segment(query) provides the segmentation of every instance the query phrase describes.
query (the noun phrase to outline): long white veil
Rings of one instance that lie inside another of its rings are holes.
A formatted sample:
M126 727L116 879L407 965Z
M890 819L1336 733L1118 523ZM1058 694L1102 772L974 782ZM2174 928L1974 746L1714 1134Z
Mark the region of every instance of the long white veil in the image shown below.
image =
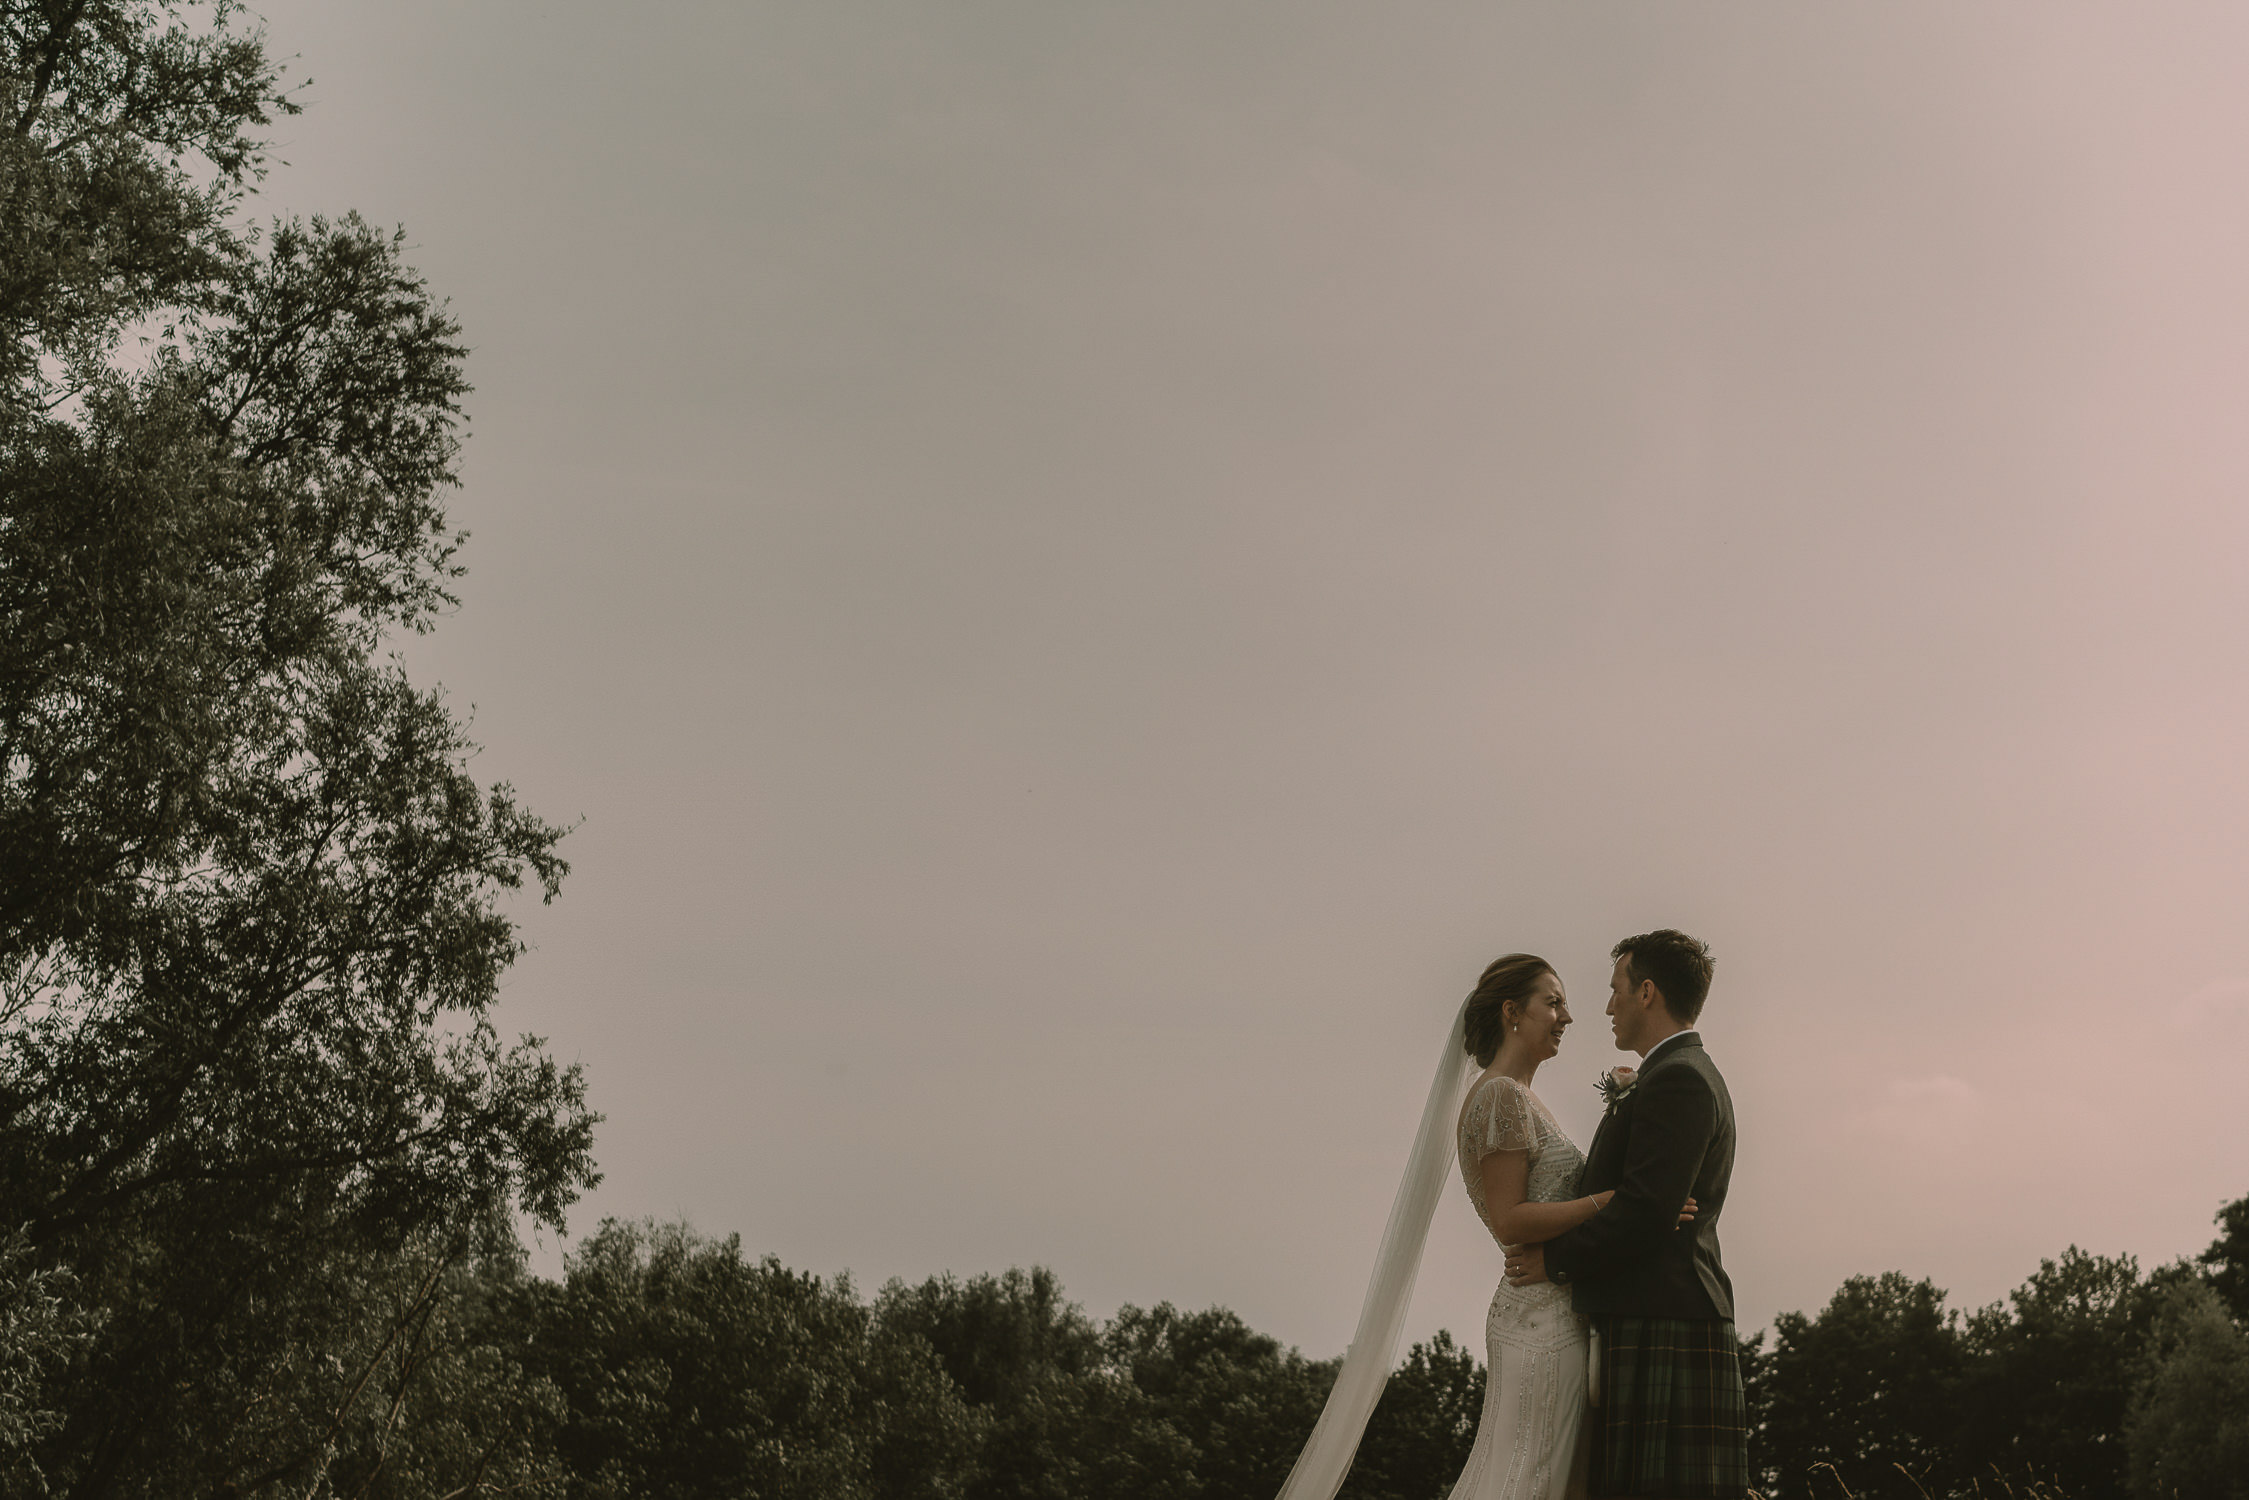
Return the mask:
M1332 1500L1348 1472L1366 1424L1384 1388L1394 1360L1431 1221L1454 1161L1456 1117L1463 1089L1475 1067L1463 1049L1467 1002L1462 1002L1441 1054L1415 1141L1380 1246L1358 1325L1320 1418L1280 1492L1278 1500Z

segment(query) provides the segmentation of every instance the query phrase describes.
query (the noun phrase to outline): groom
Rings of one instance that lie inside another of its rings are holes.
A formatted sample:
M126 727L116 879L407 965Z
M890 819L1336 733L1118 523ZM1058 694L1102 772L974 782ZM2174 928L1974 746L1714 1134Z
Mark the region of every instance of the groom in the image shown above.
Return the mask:
M1576 1227L1509 1257L1508 1280L1518 1286L1544 1280L1573 1287L1574 1307L1594 1323L1599 1405L1593 1413L1588 1490L1591 1495L1739 1500L1747 1488L1746 1421L1729 1280L1722 1266L1717 1236L1735 1152L1735 1118L1725 1082L1694 1031L1714 967L1707 945L1676 930L1663 929L1617 943L1608 1013L1618 1047L1644 1058L1637 1075L1612 1095L1588 1154L1581 1190L1616 1192L1604 1209ZM1679 1213L1690 1196L1698 1207L1691 1226L1678 1226Z

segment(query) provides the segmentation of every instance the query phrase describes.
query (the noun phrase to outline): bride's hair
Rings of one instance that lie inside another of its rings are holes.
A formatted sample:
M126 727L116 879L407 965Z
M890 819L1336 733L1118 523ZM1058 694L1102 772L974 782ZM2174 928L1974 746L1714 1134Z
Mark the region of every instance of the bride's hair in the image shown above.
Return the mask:
M1487 967L1465 1003L1463 1049L1473 1055L1479 1067L1488 1067L1497 1055L1508 1024L1509 1006L1519 1008L1527 1003L1533 986L1541 976L1556 973L1549 963L1533 955L1518 953L1502 956Z

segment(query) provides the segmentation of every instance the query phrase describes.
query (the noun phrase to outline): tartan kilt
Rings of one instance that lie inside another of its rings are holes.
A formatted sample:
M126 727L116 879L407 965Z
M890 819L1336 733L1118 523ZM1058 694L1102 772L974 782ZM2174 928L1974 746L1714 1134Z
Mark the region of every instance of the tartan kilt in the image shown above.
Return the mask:
M1592 1496L1663 1496L1681 1500L1742 1500L1749 1486L1746 1412L1734 1323L1724 1320L1687 1320L1610 1316L1599 1319L1601 1404L1595 1408L1588 1490Z

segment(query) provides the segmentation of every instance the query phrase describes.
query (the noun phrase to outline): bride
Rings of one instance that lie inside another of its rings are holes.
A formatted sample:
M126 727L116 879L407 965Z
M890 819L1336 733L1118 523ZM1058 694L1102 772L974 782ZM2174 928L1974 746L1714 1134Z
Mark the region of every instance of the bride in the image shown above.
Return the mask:
M1551 965L1530 954L1510 954L1490 964L1462 1006L1447 1042L1385 1236L1358 1329L1320 1419L1282 1490L1279 1500L1333 1500L1390 1369L1435 1202L1454 1157L1479 1219L1504 1249L1545 1241L1595 1215L1612 1194L1576 1195L1585 1159L1530 1087L1539 1065L1557 1054L1571 1020L1563 986ZM1487 1385L1477 1438L1450 1500L1562 1500L1584 1494L1588 1335L1566 1288L1546 1283L1519 1287L1500 1282L1487 1315ZM1472 1062L1474 1071L1465 1101L1457 1104ZM1691 1199L1680 1219L1694 1216Z

